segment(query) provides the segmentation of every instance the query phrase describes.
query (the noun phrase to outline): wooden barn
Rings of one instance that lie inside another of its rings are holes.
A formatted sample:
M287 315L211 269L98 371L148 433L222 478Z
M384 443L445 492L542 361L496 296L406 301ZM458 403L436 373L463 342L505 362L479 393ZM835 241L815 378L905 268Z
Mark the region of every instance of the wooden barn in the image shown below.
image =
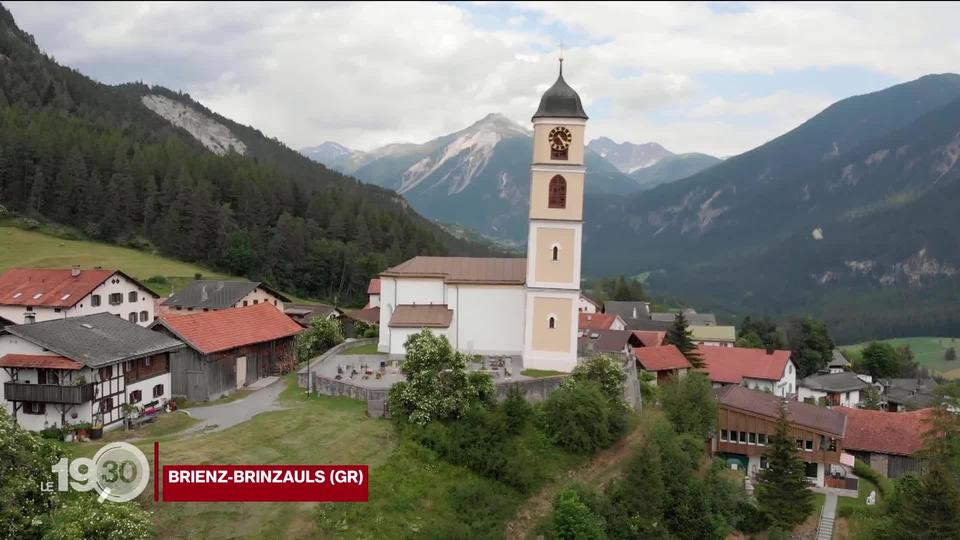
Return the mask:
M184 342L188 347L170 355L173 395L184 396L191 401L213 400L269 376L285 374L293 369L296 359L294 338L303 328L271 304L259 304L252 306L189 314L165 314L152 326L154 330L166 333Z

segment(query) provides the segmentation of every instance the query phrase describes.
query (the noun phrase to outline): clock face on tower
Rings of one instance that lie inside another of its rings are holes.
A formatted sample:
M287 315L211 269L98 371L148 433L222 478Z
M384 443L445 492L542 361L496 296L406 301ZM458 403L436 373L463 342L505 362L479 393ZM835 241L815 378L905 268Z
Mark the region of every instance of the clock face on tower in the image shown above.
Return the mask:
M572 133L565 127L559 126L552 129L549 133L548 138L551 149L555 151L564 151L568 149L572 141Z

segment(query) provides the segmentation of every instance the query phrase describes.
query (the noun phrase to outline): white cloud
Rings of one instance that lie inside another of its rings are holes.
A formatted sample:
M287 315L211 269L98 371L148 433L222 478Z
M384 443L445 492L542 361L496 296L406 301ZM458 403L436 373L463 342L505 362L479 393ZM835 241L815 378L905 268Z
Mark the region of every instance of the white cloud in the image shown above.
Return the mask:
M781 88L714 89L707 81L714 74L742 76L821 68L825 77L850 68L895 80L906 80L928 73L955 70L960 51L955 26L960 7L952 3L855 4L793 3L748 4L745 12L716 13L705 3L527 3L512 4L346 3L68 3L56 4L15 2L8 5L23 28L36 35L39 44L61 61L106 82L142 80L186 91L220 114L254 126L296 148L329 139L360 149L396 141L422 141L459 129L495 110L526 123L544 90L554 81L558 42L567 41L565 76L578 89L591 116L590 133L635 141L658 141L674 151L703 151L723 155L738 153L781 134L846 94L839 90L796 89L787 78ZM501 13L502 25L490 24L492 13ZM472 9L487 10L482 23Z

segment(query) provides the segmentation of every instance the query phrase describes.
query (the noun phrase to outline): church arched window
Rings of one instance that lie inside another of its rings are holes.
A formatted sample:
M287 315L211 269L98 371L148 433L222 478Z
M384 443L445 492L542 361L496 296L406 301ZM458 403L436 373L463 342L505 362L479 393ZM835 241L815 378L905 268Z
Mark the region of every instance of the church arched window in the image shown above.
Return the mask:
M564 209L566 205L566 180L560 175L555 175L550 181L548 191L548 207L553 208Z
M555 329L556 327L556 317L552 316L551 315L548 319L548 328L551 329Z
M558 261L559 259L559 247L555 245L555 246L552 247L552 260L554 261Z

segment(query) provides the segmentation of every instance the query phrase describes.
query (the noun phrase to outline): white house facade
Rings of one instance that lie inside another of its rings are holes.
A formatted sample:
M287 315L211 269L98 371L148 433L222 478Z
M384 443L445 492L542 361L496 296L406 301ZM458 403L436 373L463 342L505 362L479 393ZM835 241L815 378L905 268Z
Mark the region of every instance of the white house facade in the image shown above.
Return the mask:
M183 347L182 343L125 321L109 314L103 314L6 327L0 330L0 403L20 425L29 431L82 423L101 424L106 430L121 426L125 415L124 404L145 408L164 405L171 397L171 381L168 353Z
M26 324L103 313L109 313L145 327L154 321L156 294L133 278L120 271L99 269L82 270L76 267L71 269L11 269L0 276L0 318L9 320L16 324Z

